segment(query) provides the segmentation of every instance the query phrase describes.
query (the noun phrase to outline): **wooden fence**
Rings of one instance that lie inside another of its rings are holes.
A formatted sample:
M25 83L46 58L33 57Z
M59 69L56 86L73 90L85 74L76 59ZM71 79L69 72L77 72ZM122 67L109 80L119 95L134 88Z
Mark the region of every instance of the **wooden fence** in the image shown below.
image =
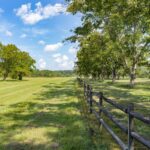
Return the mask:
M78 78L78 81L80 85L84 88L84 96L86 101L89 106L89 110L91 114L94 114L99 123L99 125L104 127L111 135L113 138L121 148L121 149L126 150L134 150L134 140L135 140L141 143L149 149L150 149L150 141L147 139L146 139L134 131L134 119L137 119L141 121L145 124L150 125L150 119L149 117L147 118L136 112L134 112L134 105L130 103L126 109L125 106L122 105L117 103L114 101L105 97L102 92L96 92L92 91L92 87L84 82L82 79ZM128 125L126 126L119 122L107 109L103 107L103 103L104 101L107 103L120 110L126 115L128 116ZM121 131L127 134L128 141L127 144L119 138L106 122L103 120L102 113L110 120L119 128L121 129ZM96 96L99 100L100 101L97 101L92 97ZM98 108L99 111L96 110L95 107L99 107Z

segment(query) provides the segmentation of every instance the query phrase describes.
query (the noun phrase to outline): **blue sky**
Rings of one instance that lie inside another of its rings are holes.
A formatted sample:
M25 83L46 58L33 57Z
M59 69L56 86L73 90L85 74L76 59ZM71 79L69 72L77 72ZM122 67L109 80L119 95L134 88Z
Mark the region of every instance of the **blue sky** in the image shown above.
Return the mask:
M41 69L60 70L65 70L72 69L76 54L77 49L75 44L67 43L61 43L64 39L73 34L69 31L81 24L80 18L81 20L81 15L78 14L74 16L66 12L66 4L64 0L43 0L39 1L35 0L0 0L0 41L4 44L12 43L22 50L29 52L32 57L36 60L36 64L37 68Z

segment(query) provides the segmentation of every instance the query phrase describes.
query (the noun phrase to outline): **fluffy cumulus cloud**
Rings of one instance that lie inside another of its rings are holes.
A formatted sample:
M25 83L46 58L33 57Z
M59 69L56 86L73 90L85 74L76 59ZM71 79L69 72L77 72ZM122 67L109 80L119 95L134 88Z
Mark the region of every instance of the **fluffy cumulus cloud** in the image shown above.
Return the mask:
M41 58L38 62L38 66L40 70L46 69L46 61L45 60Z
M73 61L69 59L69 57L68 56L64 54L57 53L53 55L54 60L63 71L64 68L64 70L68 69L72 69L74 65Z
M17 9L15 9L16 15L20 17L23 21L25 24L29 24L31 25L35 24L40 21L46 19L47 19L51 17L56 16L62 13L65 13L66 11L66 6L62 4L57 3L54 5L49 4L45 6L42 6L41 2L39 2L34 5L36 6L35 10L32 10L31 7L31 3L29 3L21 5L21 7Z
M47 52L52 52L57 50L63 46L63 44L61 43L57 43L55 44L49 44L45 45L44 51L45 50Z

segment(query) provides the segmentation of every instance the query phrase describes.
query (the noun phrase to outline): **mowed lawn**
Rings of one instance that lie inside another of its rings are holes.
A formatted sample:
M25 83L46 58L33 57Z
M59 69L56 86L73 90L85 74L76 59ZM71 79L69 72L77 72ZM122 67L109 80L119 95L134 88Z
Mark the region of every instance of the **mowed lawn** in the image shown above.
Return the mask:
M78 100L76 96L75 83L75 79L71 78L28 78L23 81L7 80L9 81L0 81L0 150L64 150L86 150L90 149L90 141L82 118L80 114Z
M140 78L136 79L136 80L134 89L129 86L129 79L121 80L116 80L116 83L113 84L110 79L102 82L95 82L91 81L88 83L92 85L94 90L97 91L103 92L104 96L112 99L119 103L121 103L125 105L126 106L130 103L134 103L135 109L135 111L137 111L141 113L144 113L145 115L149 115L150 105L150 79L142 78Z

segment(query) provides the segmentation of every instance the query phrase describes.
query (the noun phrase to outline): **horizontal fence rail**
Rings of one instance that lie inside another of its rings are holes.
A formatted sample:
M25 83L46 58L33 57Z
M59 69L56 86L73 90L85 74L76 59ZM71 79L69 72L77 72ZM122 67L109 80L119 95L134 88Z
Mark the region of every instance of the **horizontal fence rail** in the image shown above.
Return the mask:
M126 108L124 105L116 103L116 102L112 100L105 97L102 92L94 92L89 84L86 84L82 79L78 78L78 82L84 89L84 96L86 101L89 106L89 110L91 114L94 114L99 123L99 125L104 127L110 134L113 138L123 150L134 150L134 139L148 148L150 149L150 140L147 139L140 135L136 132L134 130L134 119L135 119L139 120L145 124L150 125L150 119L149 117L145 117L142 115L136 112L134 112L134 106L133 104L129 104ZM104 108L103 103L104 102L109 103L109 104L118 109L122 111L128 118L128 123L126 126L123 124L112 115L111 112L108 111L107 108ZM111 128L103 119L101 116L102 113L110 120L119 128L125 133L127 134L127 138L128 138L127 144L120 139ZM92 97L95 96L100 100L98 102ZM97 106L98 110L98 113L97 111L94 106Z

